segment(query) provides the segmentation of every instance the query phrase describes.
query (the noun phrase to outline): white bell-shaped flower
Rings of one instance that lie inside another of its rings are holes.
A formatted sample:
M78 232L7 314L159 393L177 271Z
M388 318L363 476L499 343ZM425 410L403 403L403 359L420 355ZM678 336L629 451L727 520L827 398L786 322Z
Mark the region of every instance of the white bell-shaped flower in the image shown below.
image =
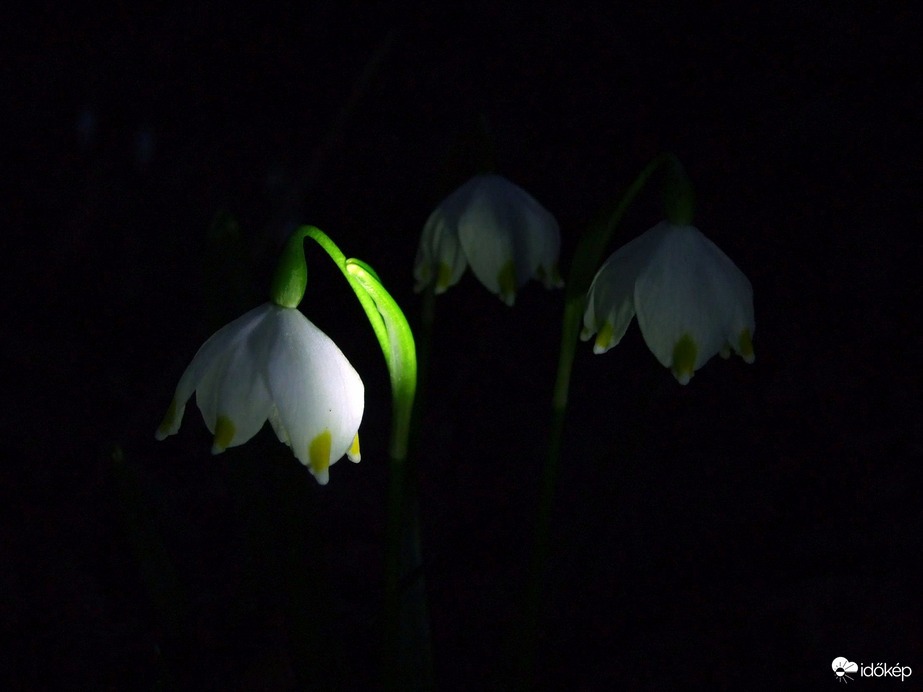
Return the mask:
M754 359L752 337L755 329L752 287L748 279L728 257L696 228L662 222L616 251L600 268L589 290L581 339L586 340L596 334L594 353L603 353L619 343L635 313L647 345L663 366L669 367L680 384L686 384L697 370L716 354L727 357L732 349L750 364Z
M415 288L418 292L434 281L437 295L458 282L468 264L483 285L509 305L513 305L517 290L531 278L540 279L547 288L563 286L557 267L560 245L560 232L556 219L529 194L502 176L490 173L475 176L442 201L426 222L418 249L414 268Z
M359 376L335 343L295 308L285 308L270 302L257 307L222 328L205 342L181 377L168 411L155 436L161 440L179 430L186 403L194 392L207 427L214 434L213 455L246 442L269 420L279 440L290 446L294 454L311 472L320 484L327 484L329 477L328 468L345 454L356 463L360 458L358 432L364 409L364 386Z

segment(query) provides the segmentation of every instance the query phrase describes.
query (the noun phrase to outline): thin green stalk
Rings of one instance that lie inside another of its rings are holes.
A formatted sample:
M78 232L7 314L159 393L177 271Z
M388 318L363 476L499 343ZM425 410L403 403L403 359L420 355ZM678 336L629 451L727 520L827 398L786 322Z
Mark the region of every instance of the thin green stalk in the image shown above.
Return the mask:
M537 516L528 581L524 594L524 604L516 644L515 673L516 689L533 689L542 600L551 545L551 524L556 483L560 462L571 374L587 293L614 231L628 207L656 170L666 162L679 163L672 154L662 154L651 161L617 200L605 208L579 240L566 284L565 301L560 352L552 403L552 414L549 435L548 453L541 475Z
M389 446L388 520L385 555L385 583L383 636L385 685L390 689L427 689L432 687L432 659L426 603L421 579L412 588L401 590L401 578L420 569L421 557L415 484L408 472L409 445L417 381L417 358L413 334L401 309L384 287L371 267L357 258L348 259L325 233L312 226L302 226L292 233L283 252L273 282L273 299L278 304L293 308L299 304L304 293L307 277L303 246L304 237L310 237L323 248L341 271L359 300L378 340L389 371L392 393L392 422Z
M351 258L346 263L347 270L361 285L374 302L382 317L389 337L390 356L386 356L392 377L393 417L390 452L389 504L385 568L384 647L384 664L385 684L388 689L433 689L432 653L424 584L421 573L422 559L420 544L419 516L415 473L408 455L417 379L416 351L412 333L403 313L368 266Z

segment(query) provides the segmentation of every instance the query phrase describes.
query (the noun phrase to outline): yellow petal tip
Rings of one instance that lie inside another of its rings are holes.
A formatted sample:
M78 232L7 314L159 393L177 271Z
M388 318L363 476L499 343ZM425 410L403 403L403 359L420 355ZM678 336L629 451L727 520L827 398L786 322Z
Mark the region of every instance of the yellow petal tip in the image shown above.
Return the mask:
M311 441L308 448L309 466L312 473L320 484L326 484L329 477L328 469L330 464L331 442L331 432L328 430L324 430Z
M435 290L436 293L442 293L450 286L452 275L452 271L450 266L444 262L440 262L438 266Z
M614 328L613 324L607 321L600 328L595 341L593 350L595 354L601 354L606 352L612 347L614 338Z
M347 456L350 461L357 463L361 461L361 457L358 432L347 452Z
M697 347L694 341L690 335L686 333L677 341L673 349L671 370L679 383L683 385L688 384L694 373L697 356Z
M212 454L218 454L224 451L231 444L237 428L227 416L218 416L216 422L212 450Z
M184 407L178 407L176 400L172 400L164 417L158 428L155 432L155 439L161 441L178 430Z
M753 349L751 333L749 328L745 328L740 332L738 347L738 351L745 362L749 364L755 362L755 354Z

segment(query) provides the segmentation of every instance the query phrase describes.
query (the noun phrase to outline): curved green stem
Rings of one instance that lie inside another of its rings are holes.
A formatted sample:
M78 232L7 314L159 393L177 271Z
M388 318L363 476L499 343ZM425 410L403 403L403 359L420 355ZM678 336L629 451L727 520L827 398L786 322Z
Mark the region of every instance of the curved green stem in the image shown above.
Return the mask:
M388 368L392 392L392 421L389 449L390 464L388 502L388 522L385 557L384 649L385 683L391 689L424 689L432 686L432 668L428 621L422 578L402 592L401 578L406 575L419 573L421 558L415 485L408 476L408 455L412 416L417 384L417 357L413 334L403 312L368 264L355 258L348 258L324 232L314 226L301 226L288 239L273 280L272 293L274 302L285 307L297 307L303 297L307 279L303 240L308 236L322 247L341 271L362 305L378 341Z
M412 332L403 312L381 283L377 275L367 263L354 258L348 259L333 241L321 230L312 226L302 226L292 233L287 243L273 281L273 298L277 303L291 307L297 306L303 296L307 277L302 244L305 236L315 240L326 252L341 271L355 293L367 316L381 348L389 371L394 409L394 423L391 434L390 457L403 461L407 456L410 427L417 377L416 351Z
M360 280L348 271L346 256L324 232L313 226L301 226L291 233L287 241L277 265L272 284L272 298L275 303L287 307L297 307L303 298L307 280L307 271L302 241L307 237L311 238L323 248L341 271L355 293L367 316L382 349L389 371L392 369L391 360L392 349L387 328L382 314Z
M613 234L628 207L656 170L666 163L680 164L674 155L665 152L649 162L623 194L607 205L586 230L578 242L565 290L565 305L561 334L561 344L552 403L552 418L550 427L548 452L541 476L539 502L529 574L529 582L524 593L524 605L519 634L516 638L518 653L515 663L517 688L530 690L534 685L534 670L537 648L541 604L548 559L550 553L551 521L556 482L560 460L570 381L587 293Z
M346 263L347 272L360 284L380 312L388 337L388 350L385 355L391 376L393 403L393 420L390 446L389 503L385 564L384 643L384 674L386 687L390 689L429 689L433 686L431 646L424 586L421 571L422 561L415 477L407 460L417 376L416 350L412 332L403 313L369 266L359 260L349 259Z
M375 328L389 369L394 407L394 423L391 436L390 453L392 459L404 460L407 455L411 419L417 379L417 367L416 352L413 335L405 316L398 305L386 290L368 265L356 259L347 259L345 263L346 273L351 283L360 286L364 295L370 298L377 311L383 329Z

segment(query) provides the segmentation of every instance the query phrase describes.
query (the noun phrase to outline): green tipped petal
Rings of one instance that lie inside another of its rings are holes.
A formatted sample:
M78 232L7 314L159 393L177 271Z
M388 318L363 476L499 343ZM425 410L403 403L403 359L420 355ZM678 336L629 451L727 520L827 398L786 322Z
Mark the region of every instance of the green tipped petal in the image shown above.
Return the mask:
M350 461L357 463L361 461L361 456L359 438L358 433L357 433L350 447L347 451L347 456Z
M436 293L442 293L452 284L452 269L446 262L440 262L438 265L438 269L435 289Z
M160 425L155 433L156 440L163 440L168 436L176 433L180 426L184 411L185 406L178 405L175 397L171 402L165 415Z
M497 281L499 288L500 297L508 306L512 306L515 301L516 291L517 287L515 267L512 259L509 259L501 268L498 274Z
M741 332L738 341L738 352L746 363L753 363L755 360L755 355L752 343L751 333L749 328L744 328Z
M694 341L689 334L684 334L673 348L671 369L678 382L683 385L688 384L695 372L696 362L698 350Z
M599 354L604 353L615 345L614 343L614 327L612 323L607 321L603 324L598 333L594 346L594 353Z
M329 471L331 451L331 434L329 430L324 430L311 441L308 448L309 468L311 472L321 485L326 485L329 480Z
M415 290L420 291L436 277L435 293L440 293L457 282L467 265L483 285L509 305L514 304L516 292L530 278L539 278L548 287L562 285L557 265L560 243L560 232L555 218L526 192L503 177L491 172L475 176L442 201L427 221L419 245L414 269Z
M593 280L587 299L582 337L586 340L602 325L593 351L600 353L618 344L635 314L648 347L662 365L671 369L679 382L688 383L694 373L716 354L727 355L733 348L749 363L753 360L752 335L754 328L752 287L746 277L722 251L692 226L676 226L664 221L632 241L608 258Z
M226 448L230 446L235 434L236 428L231 419L225 416L218 416L215 427L212 454L217 454L223 452Z
M364 390L361 379L335 344L296 309L266 303L225 326L205 343L181 377L175 396L157 433L158 440L178 430L185 403L193 393L206 425L214 436L212 452L216 454L248 441L269 421L280 440L290 446L301 462L309 467L320 484L329 478L328 467L347 454L356 461L358 456L358 429L364 409Z

